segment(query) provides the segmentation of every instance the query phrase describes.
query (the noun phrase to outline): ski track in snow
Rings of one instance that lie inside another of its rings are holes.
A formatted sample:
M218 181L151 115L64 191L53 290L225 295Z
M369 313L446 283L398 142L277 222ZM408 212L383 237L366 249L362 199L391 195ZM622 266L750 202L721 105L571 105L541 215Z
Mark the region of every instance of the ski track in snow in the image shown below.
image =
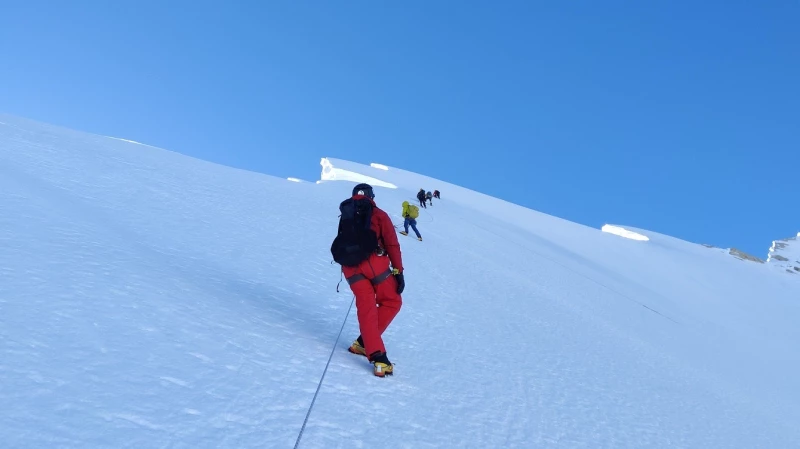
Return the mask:
M0 430L8 447L293 447L352 296L345 281L335 293L340 274L328 251L336 227L338 202L349 194L352 182L298 183L222 167L151 147L130 151L130 144L4 117L12 125L0 129L0 400ZM783 299L800 297L797 284L702 252L696 254L650 234L651 242L635 242L577 229L542 225L548 219L510 222L445 200L422 212L419 227L425 242L400 236L408 282L402 310L384 337L397 374L388 380L375 378L366 359L346 352L358 332L355 309L350 313L301 442L302 448L435 447L792 447L800 438L796 349L798 306ZM394 216L419 185L386 178L401 189L378 189L377 203ZM727 268L695 275L693 258ZM773 298L754 307L746 301L752 290ZM402 176L399 170L377 170L369 176ZM738 283L723 286L733 272Z

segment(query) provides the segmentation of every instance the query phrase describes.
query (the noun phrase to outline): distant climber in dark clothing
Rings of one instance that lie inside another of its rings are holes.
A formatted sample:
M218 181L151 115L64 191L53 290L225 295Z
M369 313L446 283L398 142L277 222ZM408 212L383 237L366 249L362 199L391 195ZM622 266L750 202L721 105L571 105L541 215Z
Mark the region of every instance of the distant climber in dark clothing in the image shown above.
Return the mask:
M439 199L440 199L440 192L438 190L434 190L433 195L434 198Z
M433 196L431 192L427 192L426 197L427 201L432 205L432 200Z
M416 196L419 202L421 207L426 208L427 208L426 203L426 194L424 189L420 189Z

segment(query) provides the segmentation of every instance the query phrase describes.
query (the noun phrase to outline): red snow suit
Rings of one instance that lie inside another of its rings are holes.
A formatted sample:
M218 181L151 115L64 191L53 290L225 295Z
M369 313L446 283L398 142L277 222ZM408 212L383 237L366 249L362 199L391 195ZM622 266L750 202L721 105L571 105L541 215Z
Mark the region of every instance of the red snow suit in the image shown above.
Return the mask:
M366 354L370 355L377 351L386 352L384 344L381 336L401 308L402 302L401 295L397 293L397 282L391 274L390 263L393 268L403 272L400 247L394 227L387 213L375 206L371 218L371 228L377 235L379 246L385 251L385 255L371 254L369 258L355 267L342 267L343 273L354 293L360 330L364 343ZM362 199L368 197L354 194L353 199Z

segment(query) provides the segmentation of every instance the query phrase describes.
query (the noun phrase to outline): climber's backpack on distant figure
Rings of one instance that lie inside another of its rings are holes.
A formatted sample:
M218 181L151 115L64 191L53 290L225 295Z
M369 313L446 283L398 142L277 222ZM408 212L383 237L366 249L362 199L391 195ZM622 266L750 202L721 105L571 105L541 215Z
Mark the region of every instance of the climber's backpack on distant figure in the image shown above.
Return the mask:
M373 208L373 203L367 198L354 199L350 198L341 203L339 207L341 214L338 229L338 234L333 241L331 248L333 260L343 266L355 266L367 259L378 248L378 242L376 234L371 228L371 220Z

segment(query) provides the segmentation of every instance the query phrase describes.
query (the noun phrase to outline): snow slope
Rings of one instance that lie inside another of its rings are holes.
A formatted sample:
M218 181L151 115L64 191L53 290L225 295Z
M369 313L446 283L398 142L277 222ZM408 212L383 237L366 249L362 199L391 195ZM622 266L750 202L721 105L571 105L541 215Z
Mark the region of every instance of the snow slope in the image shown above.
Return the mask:
M800 283L763 264L743 263L722 253L653 232L623 227L649 240L632 240L573 223L393 167L363 165L332 159L319 184L298 182L219 166L146 145L68 130L0 115L0 349L0 428L4 447L294 447L332 348L333 356L298 447L308 448L397 447L614 447L798 447L800 414L799 354ZM401 237L407 283L403 309L384 337L397 375L386 380L373 377L366 361L345 351L359 331L346 283L338 294L339 267L330 264L329 249L336 227L339 203L364 176L380 181L376 200L399 223L400 204L421 188L441 190L443 199L422 212L418 223L425 242ZM331 173L342 173L346 180L332 180ZM333 347L346 316L342 338Z

